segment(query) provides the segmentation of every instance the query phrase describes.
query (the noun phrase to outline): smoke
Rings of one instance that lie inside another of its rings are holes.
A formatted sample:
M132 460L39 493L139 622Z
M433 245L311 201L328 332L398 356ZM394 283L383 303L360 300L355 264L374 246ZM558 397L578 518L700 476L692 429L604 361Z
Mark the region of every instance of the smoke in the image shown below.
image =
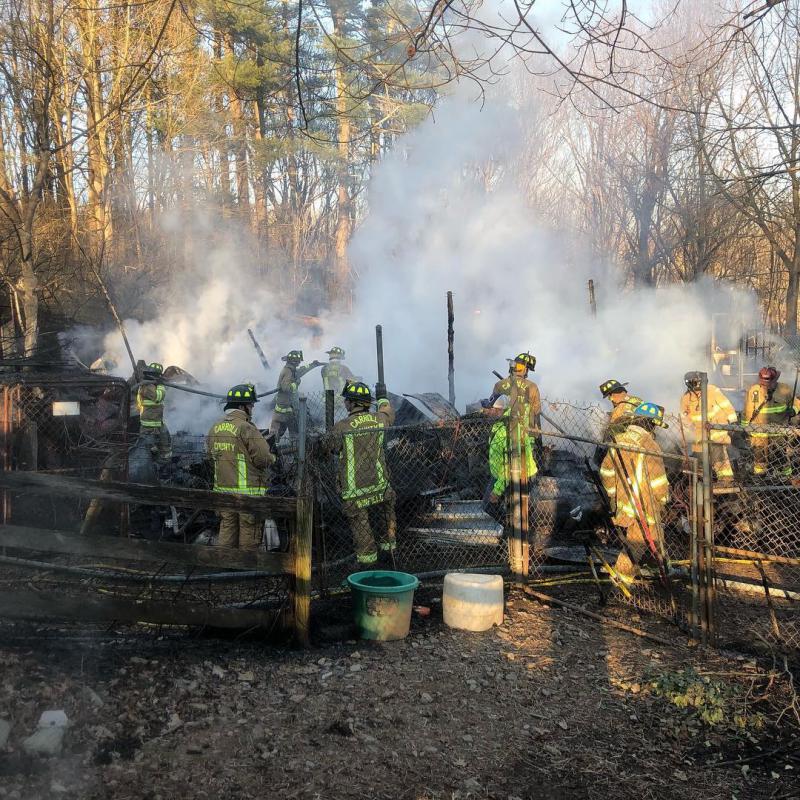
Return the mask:
M369 347L372 323L383 323L387 382L404 391L447 391L446 291L453 290L456 310L456 396L461 406L491 392L493 369L506 373L506 359L528 349L538 360L535 377L544 395L552 399L599 400L598 384L611 377L630 382L635 393L674 409L682 392L684 372L708 365L712 313L731 312L746 322L758 318L756 298L727 285L711 282L632 292L617 286L618 272L593 260L575 233L550 227L532 213L521 194L513 168L523 145L526 120L498 88L482 106L462 90L446 100L431 119L409 135L376 171L369 192L369 215L354 237L349 251L358 274L356 311L348 321L331 321L325 332L347 330L346 340L356 345L358 363L375 363ZM587 285L591 277L597 286L598 316L590 314Z
M374 325L383 324L387 383L394 393L447 390L446 291L454 291L456 392L458 407L488 395L494 382L493 369L506 373L506 359L528 349L538 360L535 376L545 398L599 401L598 384L611 377L628 382L634 393L674 409L683 390L682 377L687 370L707 368L712 314L721 310L755 322L758 316L756 298L726 285L710 282L631 292L618 286L619 272L593 259L578 235L536 216L524 200L514 169L524 145L529 116L509 100L501 84L480 104L463 85L441 103L433 116L404 138L375 170L368 192L369 214L351 239L350 256L356 279L354 308L350 314L325 316L318 338L267 289L257 273L243 265L241 242L232 234L215 238L212 245L199 235L191 272L178 277L159 299L160 313L156 320L125 322L136 357L182 366L209 388L220 391L235 383L252 380L262 389L275 387L282 353L300 346L309 359L325 360L324 351L336 344L347 349L349 367L370 383L376 381ZM204 432L221 411L217 403L172 392L167 416L171 428ZM104 345L124 371L128 363L119 333L111 332ZM270 359L272 370L265 372L246 333L252 327ZM597 286L597 317L590 314L586 284L591 277ZM302 381L306 392L322 390L318 370ZM255 421L266 426L269 414L263 403ZM201 229L216 227L210 218L197 222Z

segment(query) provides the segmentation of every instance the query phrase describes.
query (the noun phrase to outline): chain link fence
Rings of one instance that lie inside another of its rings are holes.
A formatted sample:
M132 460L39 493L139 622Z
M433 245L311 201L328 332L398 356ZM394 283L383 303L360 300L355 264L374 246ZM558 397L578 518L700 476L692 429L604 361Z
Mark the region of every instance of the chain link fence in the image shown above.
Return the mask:
M503 427L502 439L508 444L507 421L483 412L452 419L445 418L412 425L397 425L385 431L382 444L391 489L384 500L355 513L342 498L342 438L317 431L310 438L308 465L316 495L316 586L322 593L337 588L348 573L375 565L356 562L355 553L377 552L378 564L430 577L454 570L509 572L514 525L511 519L515 498L509 477L492 465L492 440ZM531 435L537 474L523 490L528 511L523 534L529 580L565 583L592 581L589 558L606 593L617 586L619 596L642 610L659 613L689 629L695 623L697 602L694 564L697 532L696 461L686 455L677 425L658 432L660 444L670 486L669 502L661 509L654 536L665 574L659 578L656 562L616 583L623 540L608 522L608 510L598 482L608 415L598 406L546 400L543 407L542 426Z
M123 380L93 376L67 377L27 373L0 375L0 462L4 471L40 471L96 479L126 479L128 464L129 387ZM66 502L57 498L45 499L7 491L3 493L2 521L48 528L79 526L90 506L86 501ZM104 522L118 532L123 521L118 514L116 518Z
M758 648L787 652L800 650L800 464L800 428L790 425L748 425L743 427L709 424L712 441L707 456L713 481L714 527L713 536L718 640L721 644L741 648ZM715 462L724 457L722 449L733 464L733 479L722 479L716 476ZM714 444L714 432L728 434L732 444Z

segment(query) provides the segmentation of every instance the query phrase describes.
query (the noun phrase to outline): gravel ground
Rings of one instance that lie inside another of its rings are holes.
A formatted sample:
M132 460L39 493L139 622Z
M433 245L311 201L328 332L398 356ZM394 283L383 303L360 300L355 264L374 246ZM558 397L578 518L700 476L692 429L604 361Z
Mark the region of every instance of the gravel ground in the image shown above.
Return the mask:
M268 644L130 632L124 636L85 636L8 625L0 626L0 716L13 724L8 744L0 752L0 798L168 799L179 798L341 798L435 800L542 798L739 798L800 798L800 760L792 691L783 671L741 656L685 646L685 638L668 626L617 608L620 618L675 640L669 648L511 593L504 625L480 635L445 628L434 600L432 617L415 620L410 637L397 643L327 642L344 605L340 604L329 617L328 635L306 652ZM725 698L723 720L712 726L699 717L704 707L682 709L654 689L653 684L689 670ZM64 709L70 720L62 756L50 759L26 756L20 744L46 709ZM594 608L589 592L576 599Z

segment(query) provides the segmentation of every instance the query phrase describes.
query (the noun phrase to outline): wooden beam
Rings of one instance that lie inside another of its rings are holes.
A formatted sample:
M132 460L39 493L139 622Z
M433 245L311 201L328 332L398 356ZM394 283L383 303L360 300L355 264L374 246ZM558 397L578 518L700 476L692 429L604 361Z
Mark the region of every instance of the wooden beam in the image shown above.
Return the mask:
M0 547L53 553L101 557L161 564L166 562L182 566L260 570L272 575L292 574L293 560L289 553L273 553L251 552L227 548L122 538L114 536L95 536L89 537L58 531L11 525L0 525Z
M313 514L313 498L304 491L298 499L297 516L293 541L293 564L294 583L292 595L294 611L293 618L296 643L306 648L309 644L311 596L312 556Z
M101 598L29 591L0 592L0 617L13 619L97 622L139 622L155 624L197 626L225 629L259 629L282 630L286 628L285 612L212 607L197 603L136 600L125 598Z
M90 500L97 498L146 505L170 505L219 511L224 510L268 516L290 517L294 514L297 498L266 495L262 497L249 496L167 486L148 485L114 481L89 480L42 472L26 471L0 471L0 488L38 494L72 496Z

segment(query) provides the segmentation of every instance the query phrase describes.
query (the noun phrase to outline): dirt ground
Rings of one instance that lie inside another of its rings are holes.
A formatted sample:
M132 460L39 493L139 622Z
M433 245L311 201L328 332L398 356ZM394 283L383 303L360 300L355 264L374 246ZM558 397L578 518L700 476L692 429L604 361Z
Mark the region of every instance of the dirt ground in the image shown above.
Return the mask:
M434 593L420 598L434 609L429 619L415 618L411 635L401 642L382 644L329 640L336 626L318 634L316 646L305 652L269 644L127 631L126 635L88 634L0 625L0 716L13 724L8 746L0 752L0 798L50 798L171 800L175 798L340 798L432 800L559 798L739 798L800 798L800 745L789 683L781 669L740 656L685 646L685 638L669 626L622 608L610 613L675 641L669 648L511 593L504 625L482 634L453 631L443 625ZM46 709L64 709L70 720L62 756L46 760L23 755L21 744ZM348 612L342 603L327 618ZM577 601L592 605L588 593Z

